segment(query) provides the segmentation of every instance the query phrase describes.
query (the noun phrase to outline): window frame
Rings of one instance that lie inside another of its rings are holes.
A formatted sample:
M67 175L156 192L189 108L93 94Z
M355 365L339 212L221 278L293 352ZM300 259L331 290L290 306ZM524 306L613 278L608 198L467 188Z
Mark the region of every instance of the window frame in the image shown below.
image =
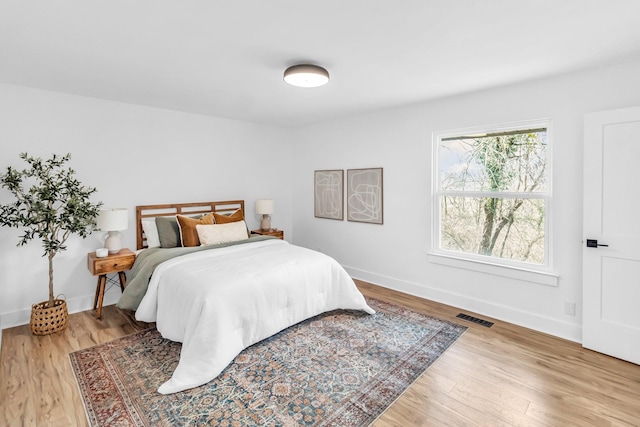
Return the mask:
M553 286L558 285L558 276L553 269L553 229L552 166L553 138L551 118L522 121L433 132L432 140L431 231L431 240L428 260L434 263L455 267ZM546 165L545 169L547 186L546 191L533 193L442 190L440 176L440 155L441 143L443 139L467 135L481 135L541 128L545 128L547 133ZM447 250L440 247L441 224L441 214L440 199L445 196L457 195L464 197L477 197L496 196L500 198L515 198L542 199L545 206L544 219L544 264L538 264L484 255Z

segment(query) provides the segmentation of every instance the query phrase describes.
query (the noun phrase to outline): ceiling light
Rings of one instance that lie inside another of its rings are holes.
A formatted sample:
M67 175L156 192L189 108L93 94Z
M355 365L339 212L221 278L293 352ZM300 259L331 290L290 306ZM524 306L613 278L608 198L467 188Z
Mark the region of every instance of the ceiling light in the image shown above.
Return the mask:
M329 82L329 74L327 70L319 66L307 64L300 64L287 68L284 73L284 81L294 86L301 87L316 87L324 85Z

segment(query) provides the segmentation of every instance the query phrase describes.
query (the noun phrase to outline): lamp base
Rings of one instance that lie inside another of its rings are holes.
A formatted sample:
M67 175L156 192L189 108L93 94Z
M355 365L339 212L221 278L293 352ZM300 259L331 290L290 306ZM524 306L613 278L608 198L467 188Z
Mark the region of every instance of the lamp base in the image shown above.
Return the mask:
M118 231L110 231L103 236L104 242L104 246L108 251L110 255L118 253L121 249L121 233Z
M271 225L270 220L271 220L270 215L266 214L263 214L263 216L261 220L260 227L261 231L268 231L271 229Z

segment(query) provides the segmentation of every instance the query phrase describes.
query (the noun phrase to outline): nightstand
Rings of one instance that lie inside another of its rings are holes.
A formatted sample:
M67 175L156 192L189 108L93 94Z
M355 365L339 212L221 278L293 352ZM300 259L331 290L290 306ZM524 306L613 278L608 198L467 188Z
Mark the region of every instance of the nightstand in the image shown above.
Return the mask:
M284 234L283 230L273 229L269 229L271 230L264 231L260 229L256 229L258 230L253 230L252 229L251 234L256 234L260 235L273 236L283 240L284 238Z
M135 254L130 249L123 248L118 253L98 258L94 252L89 253L87 259L89 271L94 275L99 275L97 283L93 309L96 310L96 318L101 319L102 308L107 278L107 274L117 273L119 277L119 282L122 292L126 286L126 276L123 270L130 270L135 260Z

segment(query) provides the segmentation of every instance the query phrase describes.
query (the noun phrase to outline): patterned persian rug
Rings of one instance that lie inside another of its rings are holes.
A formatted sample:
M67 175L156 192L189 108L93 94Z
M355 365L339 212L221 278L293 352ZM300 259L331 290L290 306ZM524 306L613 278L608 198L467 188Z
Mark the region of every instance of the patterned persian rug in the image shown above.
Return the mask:
M466 327L373 299L366 300L378 313L371 315L356 311L332 311L297 324L243 351L216 379L200 387L171 395L157 394L157 388L170 377L178 362L181 345L162 338L154 327L101 345L69 354L91 426L368 426L450 346L464 333Z

